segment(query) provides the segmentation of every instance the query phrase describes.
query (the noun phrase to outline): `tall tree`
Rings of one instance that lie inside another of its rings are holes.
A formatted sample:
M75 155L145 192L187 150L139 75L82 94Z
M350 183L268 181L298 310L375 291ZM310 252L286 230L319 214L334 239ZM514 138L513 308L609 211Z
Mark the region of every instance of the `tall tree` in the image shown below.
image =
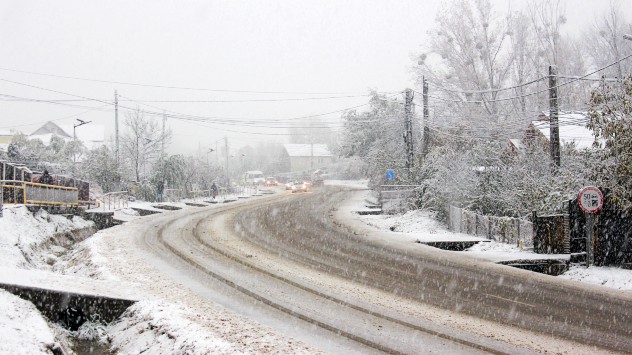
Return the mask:
M491 114L499 113L499 106L494 100L498 98L498 92L493 90L506 84L511 68L513 57L507 52L508 40L508 22L503 18L497 17L489 0L479 0L473 1L459 0L453 2L447 7L443 8L436 18L436 30L431 32L430 41L426 49L427 53L421 55L419 62L419 74L427 77L436 82L448 84L466 91L489 91L485 93L471 94L452 93L453 98L471 100L476 99L482 101L482 111ZM429 60L428 56L433 54L433 60Z
M608 11L600 18L595 20L595 24L584 32L584 49L591 59L591 64L596 67L600 68L617 61L628 55L632 54L632 44L624 39L623 35L627 33L632 33L632 23L626 21L622 13L620 2L611 1ZM626 75L632 72L632 61L622 61L604 71L605 76L622 78Z
M593 130L595 137L595 145L604 147L600 152L602 161L597 170L596 176L602 185L610 190L612 199L622 208L632 212L632 74L624 79L617 82L608 84L604 83L594 91L590 101L591 107L589 111L590 119L588 126Z
M348 111L343 115L344 125L341 140L341 144L338 154L344 157L350 157L355 156L359 157L371 167L370 184L373 186L381 184L386 169L397 169L397 176L406 179L410 177L408 172L404 169L406 159L405 148L403 136L404 132L404 117L402 101L396 101L372 91L370 102L370 108L367 112ZM414 136L418 139L412 144L418 148L419 131L418 122L414 122Z
M103 192L112 192L119 188L121 181L121 177L117 169L116 159L112 151L107 146L100 146L100 147L90 150L81 164L80 173L81 178L97 183L102 188Z
M142 110L138 109L128 112L126 115L125 125L127 130L123 135L121 140L123 153L130 165L134 174L136 181L140 181L147 171L152 165L161 155L163 145L168 145L171 135L169 131L163 132L156 119L148 118Z

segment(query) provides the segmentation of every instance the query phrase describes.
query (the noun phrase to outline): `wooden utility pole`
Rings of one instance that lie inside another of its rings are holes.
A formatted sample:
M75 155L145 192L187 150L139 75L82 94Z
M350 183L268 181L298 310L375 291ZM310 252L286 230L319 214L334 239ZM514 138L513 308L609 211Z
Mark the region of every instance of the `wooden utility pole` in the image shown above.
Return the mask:
M226 136L224 137L225 145L225 156L226 174L227 184L227 188L230 188L229 168L229 160L228 141Z
M429 143L429 132L428 121L429 117L428 96L428 83L424 77L423 79L423 89L422 93L423 99L423 133L422 142L423 146L422 147L422 159L425 159L428 153Z
M119 135L118 113L118 95L116 90L115 89L114 97L115 119L115 150L117 169L120 167L120 156Z
M164 155L165 149L165 129L166 119L166 114L164 110L163 111L162 130L162 137L161 142L162 140L161 153L161 160Z
M550 142L551 164L551 169L555 174L560 166L560 147L558 109L557 73L557 69L555 65L551 65L549 68L549 83L550 127Z
M410 89L406 89L405 92L405 126L404 139L406 146L407 159L406 160L406 167L410 174L410 170L413 166L413 151L412 118L412 111L413 91Z

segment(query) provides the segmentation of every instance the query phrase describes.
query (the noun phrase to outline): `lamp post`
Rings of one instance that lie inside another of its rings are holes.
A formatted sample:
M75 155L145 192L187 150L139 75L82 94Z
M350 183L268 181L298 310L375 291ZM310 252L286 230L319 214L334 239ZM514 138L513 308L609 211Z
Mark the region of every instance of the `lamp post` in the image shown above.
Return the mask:
M207 152L207 165L211 164L209 162L209 153L211 153L215 151L214 149L210 148L209 148Z
M73 125L73 141L75 144L76 146L76 139L77 141L76 134L76 128L83 125L90 123L92 122L90 121L84 121L78 118L76 119L79 123ZM73 151L73 169L75 168L76 160L76 151Z
M73 125L73 139L76 140L76 128L83 125L90 123L92 122L90 121L84 121L80 119L75 119L80 122L78 123Z

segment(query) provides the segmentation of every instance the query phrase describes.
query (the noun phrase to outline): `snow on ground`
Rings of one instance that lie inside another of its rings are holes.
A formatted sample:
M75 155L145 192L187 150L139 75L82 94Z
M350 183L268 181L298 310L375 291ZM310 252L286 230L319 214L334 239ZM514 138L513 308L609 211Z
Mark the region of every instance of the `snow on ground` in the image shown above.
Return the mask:
M325 185L334 186L344 186L353 188L358 189L368 189L367 184L368 184L368 180L325 180L324 183Z
M3 205L3 215L0 219L0 276L11 276L15 269L50 269L50 265L57 261L58 257L67 252L66 248L62 246L51 247L47 245L51 239L57 238L63 242L64 238L73 239L72 231L91 229L94 223L75 216L70 220L63 216L50 214L45 211L41 210L33 214L24 205ZM3 311L0 315L0 354L28 354L51 353L51 349L60 346L55 341L54 332L40 313L33 304L24 300L5 291L0 290L0 307ZM66 242L73 243L72 239Z
M390 232L393 237L406 239L412 242L423 242L467 240L484 240L461 253L494 262L510 260L527 259L569 259L569 254L537 254L529 249L521 249L516 245L496 242L460 233L451 232L442 224L435 219L431 213L424 211L417 210L398 215L362 215L358 218L365 223L383 232ZM628 270L614 267L604 267L592 266L588 268L580 266L572 266L569 271L557 277L566 279L600 285L621 290L632 290L632 270ZM354 200L350 202L354 211L368 211L367 205L375 204L377 200L372 191L367 190L357 194ZM364 181L338 181L336 185L362 188Z
M48 325L46 321L32 303L24 300L4 290L0 290L0 306L3 310L0 313L0 353L5 354L50 354L52 349L60 346L56 343L54 334Z
M65 251L64 247L51 248L49 253L40 254L39 249L43 249L51 238L60 237L78 230L91 229L94 223L73 215L72 220L60 215L52 215L41 209L33 215L24 205L5 205L3 209L3 216L0 220L0 266L31 268L44 268L55 260L58 254ZM73 238L71 235L66 238Z
M195 306L188 306L195 295L187 290L173 290L172 285L159 276L148 282L146 265L122 252L120 258L112 260L100 253L113 237L127 238L130 232L125 228L114 227L99 232L69 250L63 247L50 246L47 242L56 234L92 226L92 222L76 217L71 220L41 211L33 215L23 206L4 206L0 224L0 279L9 284L15 283L80 293L103 294L104 287L110 296L141 300L129 308L118 321L106 326L88 321L74 333L46 321L33 304L0 289L0 307L4 310L0 317L0 353L15 354L26 353L30 354L51 353L50 349L68 348L75 338L98 343L104 349L111 348L116 352L128 354L149 353L220 353L316 353L315 349L311 349L301 343L226 310L220 306L199 301ZM133 208L149 209L164 213L169 211L154 208L155 204L136 201L115 212L115 217L127 216L128 224L136 225L134 231L139 233L147 227ZM139 266L129 270L138 278L131 282L120 279L115 266L127 264ZM182 203L163 203L185 209L197 209ZM53 261L47 259L48 249L58 251ZM51 269L63 273L52 273ZM53 267L47 264L57 262Z
M558 277L566 279L584 282L622 290L632 290L632 271L614 267L594 267L592 266L588 268L581 266L571 266L569 271Z

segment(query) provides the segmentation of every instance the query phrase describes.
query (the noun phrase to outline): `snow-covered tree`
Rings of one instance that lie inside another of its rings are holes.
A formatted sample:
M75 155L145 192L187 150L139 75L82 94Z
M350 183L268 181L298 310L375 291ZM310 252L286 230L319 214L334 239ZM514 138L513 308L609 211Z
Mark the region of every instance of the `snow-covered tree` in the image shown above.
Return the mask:
M507 19L498 16L488 0L473 1L459 0L452 2L439 13L436 19L437 28L429 33L430 40L418 62L418 74L438 83L448 84L466 91L492 90L488 93L475 95L453 93L449 95L455 99L481 100L480 113L497 114L502 107L496 102L499 92L493 90L502 87L507 83L511 73L513 58L509 51L509 24Z
M610 190L612 200L625 210L632 211L632 74L615 83L604 83L593 92L590 102L591 107L589 111L590 119L588 126L593 130L595 137L595 145L602 146L601 141L605 142L601 151L602 162L596 170L596 177L602 186Z
M127 130L122 136L121 143L123 152L132 169L136 181L140 181L142 176L148 172L152 165L160 156L162 147L168 144L171 136L169 131L163 132L159 126L158 121L149 117L139 109L126 113L125 125Z
M24 162L29 154L28 149L28 138L24 134L20 133L16 133L12 138L12 140L9 144L7 150L7 154L10 161L15 162Z
M121 181L120 173L118 172L116 159L112 151L107 146L102 146L87 152L85 159L82 161L80 169L80 178L97 183L105 193L115 191L120 187Z
M397 179L401 178L400 182L405 182L412 176L405 170L406 162L405 146L403 137L404 131L404 120L403 103L373 92L370 101L370 109L365 112L350 111L343 114L344 127L340 141L340 147L338 154L343 157L358 156L371 168L369 172L370 185L375 186L384 183L384 175L387 169L394 169L398 170ZM413 136L417 139L412 146L419 147L418 139L420 137L418 123L414 122Z
M600 18L596 19L594 25L588 28L584 33L584 44L583 48L590 58L592 65L597 68L604 67L611 63L618 61L628 55L632 54L632 45L622 37L627 33L632 33L632 24L626 20L621 9L621 3L612 1L611 0L609 10ZM608 77L615 77L622 78L627 74L632 73L632 61L622 61L604 71L603 74Z

